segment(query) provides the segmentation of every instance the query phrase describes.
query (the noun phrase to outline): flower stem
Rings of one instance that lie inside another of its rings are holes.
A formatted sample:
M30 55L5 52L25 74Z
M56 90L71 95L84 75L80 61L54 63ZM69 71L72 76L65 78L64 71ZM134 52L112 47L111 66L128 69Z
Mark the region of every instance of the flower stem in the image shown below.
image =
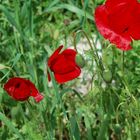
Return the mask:
M74 33L74 47L77 52L78 52L76 45L76 35L81 32L82 33L83 33L87 40L90 47L93 52L93 53L97 67L102 77L102 72L104 68L102 63L101 62L101 61L99 57L97 49L95 43L93 42L93 47L92 47L91 41L90 40L88 36L85 31L81 30L78 31L78 33L77 31L75 35ZM94 48L94 49L92 48L95 47Z

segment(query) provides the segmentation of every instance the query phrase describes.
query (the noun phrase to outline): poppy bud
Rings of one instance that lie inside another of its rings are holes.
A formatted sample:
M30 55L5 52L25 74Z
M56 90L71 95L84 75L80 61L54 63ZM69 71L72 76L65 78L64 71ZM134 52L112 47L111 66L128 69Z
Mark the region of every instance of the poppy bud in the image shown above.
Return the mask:
M85 61L82 55L78 54L77 53L75 60L77 65L82 68L85 66Z
M112 78L112 74L110 70L104 70L103 73L103 79L107 82L111 82Z
M121 124L116 123L118 124L115 124L114 129L114 131L116 134L120 134L122 129L120 125Z

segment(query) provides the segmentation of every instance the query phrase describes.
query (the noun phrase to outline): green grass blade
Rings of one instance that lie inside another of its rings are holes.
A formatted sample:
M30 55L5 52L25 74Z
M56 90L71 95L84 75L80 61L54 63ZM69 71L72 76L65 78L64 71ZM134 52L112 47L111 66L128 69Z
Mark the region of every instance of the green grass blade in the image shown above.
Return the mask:
M21 54L18 53L13 60L13 64L12 67L15 66L20 59L21 58Z
M46 8L44 12L44 13L48 12L51 13L49 12L54 12L60 9L66 9L74 13L75 13L80 16L85 16L86 15L88 19L92 20L93 22L93 16L90 14L86 12L85 12L77 7L73 5L67 4L61 4L50 8Z
M9 22L9 23L13 24L11 25L14 26L20 33L20 28L12 15L7 9L7 8L2 5L0 5L0 9L4 14Z
M97 140L105 140L106 138L106 136L109 125L110 120L108 119L110 119L109 115L105 115L104 118L104 119L101 125L97 138Z
M80 133L77 122L75 118L76 117L71 117L70 120L72 132L75 139L76 140L80 140Z
M53 0L51 4L50 2L49 9L50 9L55 5L60 2L58 1L60 0L54 0L54 2Z
M18 137L22 140L24 140L22 136L19 132L18 129L17 130L14 126L10 121L4 114L0 112L0 120L4 122L7 127L13 132L16 134L17 134Z
M91 124L90 123L92 122L90 122L88 117L86 116L85 115L84 120L87 131L87 136L88 140L93 140L92 133Z

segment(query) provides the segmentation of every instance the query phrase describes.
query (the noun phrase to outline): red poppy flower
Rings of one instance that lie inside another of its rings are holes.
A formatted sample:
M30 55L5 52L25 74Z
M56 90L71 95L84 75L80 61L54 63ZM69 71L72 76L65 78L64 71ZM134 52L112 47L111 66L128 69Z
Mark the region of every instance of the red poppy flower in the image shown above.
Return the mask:
M23 78L16 77L9 79L7 83L4 86L5 91L7 91L7 92L13 99L21 101L27 100L31 95L35 100L37 102L41 101L43 98L43 97L38 91L34 84L28 80L27 80Z
M132 49L131 45L132 39L137 40L139 40L140 38L140 3L136 0L107 0L105 4L100 6L96 8L95 13L95 22L98 29L101 34L112 43L116 45L119 49L124 50L128 50Z
M48 60L48 66L50 69L54 74L55 78L58 83L64 83L68 81L72 80L76 78L80 75L81 71L80 67L76 64L75 60L77 52L75 50L71 49L67 49L63 51L60 54L60 52L63 47L64 46L60 46L51 56ZM50 82L50 76L48 73L48 78Z

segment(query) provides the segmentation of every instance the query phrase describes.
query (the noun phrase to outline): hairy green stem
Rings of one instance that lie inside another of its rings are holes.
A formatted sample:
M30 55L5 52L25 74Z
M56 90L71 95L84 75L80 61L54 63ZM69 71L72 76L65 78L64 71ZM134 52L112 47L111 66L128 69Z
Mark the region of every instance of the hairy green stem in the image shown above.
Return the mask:
M124 74L124 66L125 56L125 52L123 50L122 55L122 74Z

